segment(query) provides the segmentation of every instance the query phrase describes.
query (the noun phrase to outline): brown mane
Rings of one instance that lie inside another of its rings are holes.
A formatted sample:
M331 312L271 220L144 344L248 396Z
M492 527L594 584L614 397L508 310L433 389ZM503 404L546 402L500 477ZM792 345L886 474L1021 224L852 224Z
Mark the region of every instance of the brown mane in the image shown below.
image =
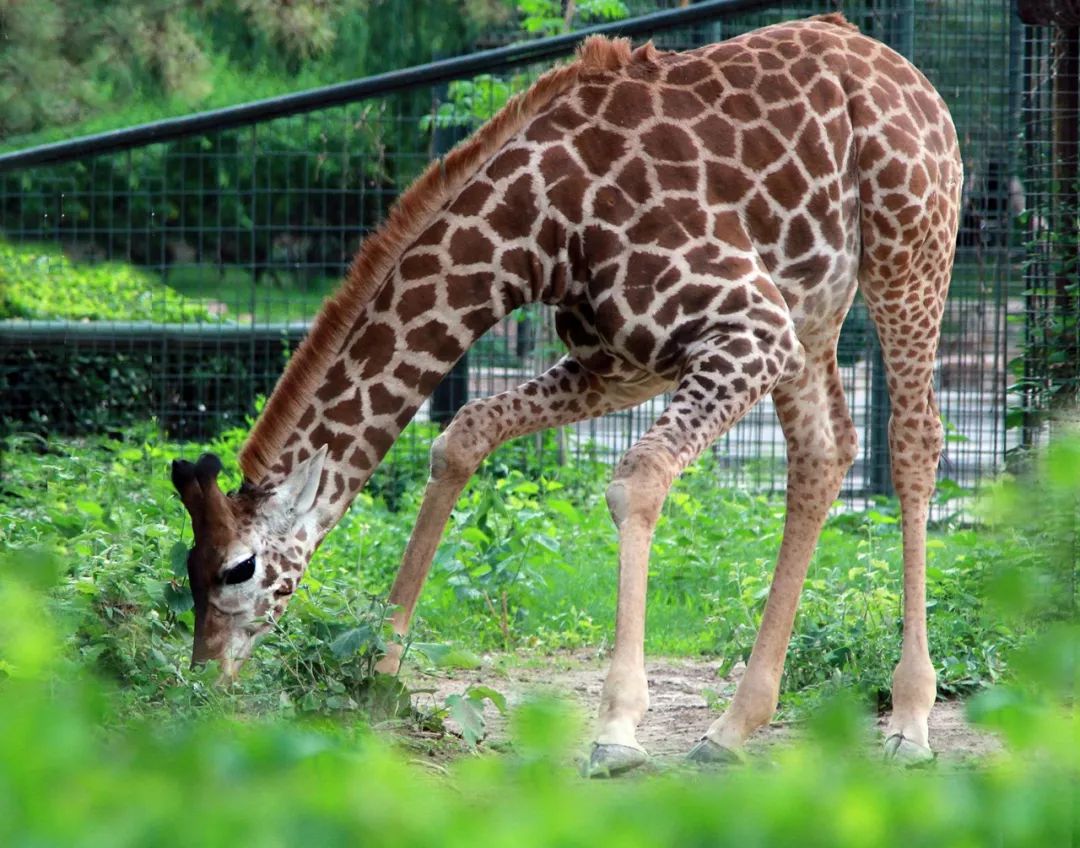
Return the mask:
M808 22L815 22L833 25L854 32L859 32L858 26L849 22L843 14L839 12L834 12L810 17L804 20Z
M353 260L344 284L322 307L307 336L289 362L240 453L239 460L245 479L256 484L267 474L325 374L368 302L374 297L405 249L418 237L431 218L495 152L556 97L571 88L582 75L616 71L631 61L629 41L594 36L583 42L575 62L546 72L526 91L512 98L496 115L441 160L433 162L398 200L382 227L366 239Z

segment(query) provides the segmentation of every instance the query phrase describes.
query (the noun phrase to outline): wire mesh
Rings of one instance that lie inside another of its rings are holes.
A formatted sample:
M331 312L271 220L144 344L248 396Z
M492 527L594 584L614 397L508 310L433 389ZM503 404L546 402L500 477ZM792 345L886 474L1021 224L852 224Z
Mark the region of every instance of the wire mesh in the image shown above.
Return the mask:
M1025 26L1021 45L1022 69L1020 170L1026 203L1017 228L1025 258L1023 300L1019 303L1025 332L1023 354L1014 363L1013 423L1020 427L1025 446L1042 442L1062 418L1074 424L1080 368L1080 335L1077 304L1077 255L1080 239L1078 228L1078 138L1080 131L1080 33L1073 20L1071 26ZM1051 8L1052 3L1028 4Z
M396 197L422 169L545 69L547 64L492 68L490 73L272 120L0 175L0 270L22 295L4 297L8 318L0 329L0 379L5 427L64 433L110 431L152 417L168 435L182 439L203 439L227 426L241 426L273 384L325 295L333 290L363 237L381 222ZM947 0L925 5L906 0L868 0L840 4L849 20L910 56L935 83L954 112L965 160L964 210L952 293L946 311L937 389L949 439L941 474L966 488L997 468L1025 431L1007 428L1007 362L1025 362L1032 381L1041 367L1020 358L1025 346L1039 355L1045 293L1033 291L1033 276L1046 275L1031 244L1051 238L1042 223L1054 207L1051 29L1021 25L1009 0ZM481 338L453 379L418 414L420 421L445 421L462 399L496 393L540 372L560 354L547 309L528 306ZM864 310L857 302L841 336L840 362L862 449L844 490L849 499L888 491L887 402L875 337ZM763 491L783 489L784 437L767 399L712 450L726 482ZM660 414L663 397L635 409L527 441L535 462L561 462L575 456L612 461ZM657 29L652 38L664 49L688 49L782 20L831 11L839 4L823 1L771 3L697 24ZM412 430L398 458L427 452L426 439ZM94 295L76 295L95 273ZM497 31L482 39L485 46L501 43ZM633 10L674 5L641 2Z

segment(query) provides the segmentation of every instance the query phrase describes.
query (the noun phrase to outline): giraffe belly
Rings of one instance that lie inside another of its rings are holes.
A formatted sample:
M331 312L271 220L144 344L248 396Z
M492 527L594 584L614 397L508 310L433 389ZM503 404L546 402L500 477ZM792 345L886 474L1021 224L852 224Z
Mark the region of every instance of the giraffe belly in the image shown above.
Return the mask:
M737 279L690 274L666 285L633 285L632 279L619 278L600 292L590 291L577 301L560 305L556 317L556 328L573 357L593 373L622 381L648 379L674 383L697 353L737 333L763 334L759 337L781 336L790 325L790 317L778 291L747 261L749 273Z
M857 253L850 256L838 255L827 257L830 261L829 271L815 278L792 276L775 276L774 281L787 304L798 338L808 347L817 347L818 340L828 340L836 335L850 307L857 287L858 263Z
M591 372L604 378L627 382L636 382L661 376L667 379L674 379L673 375L658 375L645 364L628 358L611 339L605 338L597 331L595 313L587 302L560 306L556 314L556 331L567 347L569 355Z

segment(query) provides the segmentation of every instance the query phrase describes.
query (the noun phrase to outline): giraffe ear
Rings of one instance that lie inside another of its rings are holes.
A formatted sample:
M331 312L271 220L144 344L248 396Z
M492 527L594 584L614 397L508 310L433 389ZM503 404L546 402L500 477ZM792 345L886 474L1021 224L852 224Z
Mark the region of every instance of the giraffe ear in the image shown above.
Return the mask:
M290 508L297 518L304 516L314 507L320 484L328 446L323 445L315 454L297 466L278 489L278 495L283 507Z
M193 463L182 460L173 460L171 467L171 480L190 516L194 524L201 524L203 518L204 504L204 498L195 476L195 467Z

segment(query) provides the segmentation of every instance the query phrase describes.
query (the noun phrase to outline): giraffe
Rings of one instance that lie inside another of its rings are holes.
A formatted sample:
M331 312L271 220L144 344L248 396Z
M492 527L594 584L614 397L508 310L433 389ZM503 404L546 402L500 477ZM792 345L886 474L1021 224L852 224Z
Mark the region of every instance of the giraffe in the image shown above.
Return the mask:
M225 675L234 675L261 633L282 615L314 552L423 402L471 343L516 307L538 301L552 305L567 354L547 372L511 390L465 405L432 446L430 480L390 596L395 632L404 635L454 503L487 454L509 439L636 405L671 390L669 407L618 463L605 496L619 536L616 636L588 767L591 775L617 774L647 760L635 732L649 705L643 657L646 579L651 541L664 498L678 473L770 392L788 445L787 512L774 578L747 669L728 708L688 755L698 762L728 761L773 714L799 595L825 517L856 454L857 438L838 374L836 347L841 324L858 288L879 331L892 407L889 434L893 479L902 509L904 607L901 657L895 671L885 755L907 762L931 758L927 725L937 682L926 642L925 527L943 437L933 390L934 361L954 250L962 176L956 134L946 106L925 77L906 60L834 14L767 27L722 43L679 54L595 37L585 41L575 61L550 71L417 181L357 255L340 292L328 301L280 380L239 455L245 483L229 496L216 485L222 463L212 455L172 465L173 482L192 519L195 543L187 564L195 603L194 662L220 659ZM378 669L396 672L401 649L393 645Z

